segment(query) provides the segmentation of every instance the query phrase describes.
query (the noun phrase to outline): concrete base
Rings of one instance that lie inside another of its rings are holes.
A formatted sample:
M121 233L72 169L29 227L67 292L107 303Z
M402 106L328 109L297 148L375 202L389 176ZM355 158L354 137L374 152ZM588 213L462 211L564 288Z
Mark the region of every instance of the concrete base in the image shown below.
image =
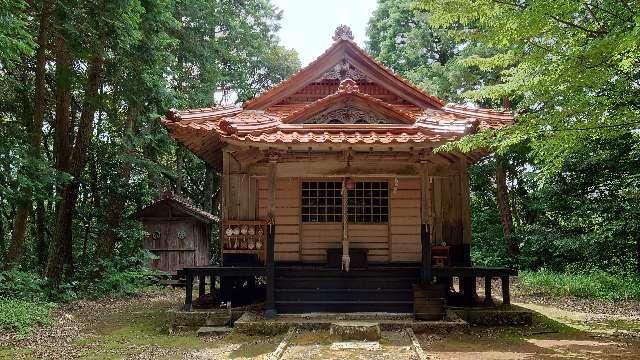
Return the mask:
M527 325L531 325L533 320L533 312L527 309L513 305L501 305L503 306L491 307L463 308L451 308L447 311L472 325L491 326Z
M336 342L332 343L330 349L334 351L337 350L356 350L375 351L380 350L380 346L379 342L375 341L347 341L343 342Z
M423 332L444 333L457 329L466 329L469 324L452 314L447 321L422 321L413 319L413 314L405 313L318 313L296 314L281 314L272 319L267 319L260 313L246 312L233 324L237 331L250 334L262 334L266 335L284 333L290 328L305 330L329 330L332 323L339 321L355 321L374 322L378 324L381 331L396 331L410 328L415 332L419 333Z
M245 310L228 310L224 309L218 310L199 310L187 311L175 309L171 309L167 311L167 315L171 328L174 329L193 330L203 326L223 326L231 324L243 314Z
M375 341L379 340L381 336L381 332L379 324L374 322L354 321L341 321L330 324L330 333L332 338L343 341L348 340L358 340Z
M218 326L216 327L200 327L197 332L197 336L222 336L228 334L233 329L230 327L222 326Z

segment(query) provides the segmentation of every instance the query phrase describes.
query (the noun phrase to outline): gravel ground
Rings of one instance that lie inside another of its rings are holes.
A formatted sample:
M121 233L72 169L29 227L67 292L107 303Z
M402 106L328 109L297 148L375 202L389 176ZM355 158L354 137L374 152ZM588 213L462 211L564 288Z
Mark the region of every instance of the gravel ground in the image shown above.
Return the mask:
M640 321L640 301L610 301L590 299L584 299L572 297L556 298L540 296L526 292L520 285L517 277L511 277L511 302L536 304L555 307L563 310L597 314L604 314L624 317L630 320ZM501 292L500 281L495 279L492 283L492 294L495 299L499 299ZM477 283L477 288L478 294L484 295L484 280L479 279Z

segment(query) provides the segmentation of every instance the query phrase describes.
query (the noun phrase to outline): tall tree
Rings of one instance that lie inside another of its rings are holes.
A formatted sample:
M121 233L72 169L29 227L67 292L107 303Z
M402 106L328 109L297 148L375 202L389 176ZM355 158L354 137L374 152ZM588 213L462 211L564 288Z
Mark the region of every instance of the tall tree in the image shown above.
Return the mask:
M42 149L42 129L45 115L46 97L46 71L45 67L47 62L46 53L49 40L51 7L49 0L43 0L38 17L39 21L35 67L35 81L34 104L33 118L29 127L31 153L32 161L40 161ZM19 202L16 217L13 224L11 243L9 249L6 259L7 264L11 266L19 263L23 253L24 242L27 226L27 221L32 208L32 189L28 186L24 191ZM38 12L34 10L34 15Z

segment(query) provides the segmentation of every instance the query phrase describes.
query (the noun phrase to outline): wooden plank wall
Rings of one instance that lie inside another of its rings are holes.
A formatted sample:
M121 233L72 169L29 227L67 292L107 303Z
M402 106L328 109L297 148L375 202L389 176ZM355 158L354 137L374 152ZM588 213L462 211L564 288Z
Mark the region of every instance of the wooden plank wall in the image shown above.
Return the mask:
M315 224L311 223L303 223L301 226L301 261L305 262L320 263L326 262L326 250L330 248L341 248L342 226L340 223L319 223Z
M160 239L153 239L151 235L145 238L144 245L145 249L158 250L153 252L159 256L158 261L154 262L154 267L163 271L173 271L188 266L200 265L198 262L198 257L203 255L198 252L199 247L198 242L202 241L202 235L198 226L195 222L188 221L165 221L151 222L146 225L147 231L151 234L158 229L160 230ZM186 232L186 238L183 240L178 239L177 232L183 228ZM206 264L201 265L208 265L208 251L206 254Z
M349 229L350 240L352 248L368 248L370 262L419 262L421 258L420 231L421 217L421 187L419 178L398 178L398 186L395 190L394 178L389 178L389 224L350 224ZM300 178L278 178L276 197L276 228L275 261L326 262L326 248L341 248L341 223L313 224L302 224L300 216ZM470 223L464 219L470 215L464 210L465 202L464 179L457 175L444 177L434 176L430 178L432 206L431 229L432 243L438 244L444 241L451 246L468 242L464 235L470 231L464 228ZM268 210L268 184L266 178L259 177L256 184L257 194L255 207L258 218L265 218Z
M228 182L229 186L227 206L227 219L240 220L255 220L255 208L256 180L246 173L244 174L230 174Z
M390 181L389 204L390 217L389 226L390 232L391 262L419 262L421 259L421 242L420 238L421 212L420 178L398 178L398 187L394 190L394 181Z
M458 245L463 243L464 223L463 216L466 212L462 210L465 203L463 195L460 176L435 177L432 178L433 197L432 208L433 219L432 226L432 243L439 244L445 242L449 245Z
M229 152L224 152L223 155L224 160L223 165L223 202L224 206L223 210L223 219L236 220L254 220L256 216L256 181Z
M299 178L278 178L277 182L275 220L276 225L275 244L275 261L300 261L300 182ZM259 178L257 181L257 210L258 218L267 218L269 203L269 185L266 178Z
M341 248L342 226L340 223L302 223L301 228L301 261L305 262L320 263L326 262L326 253L327 249L336 248ZM388 262L389 258L388 224L350 224L348 228L349 232L350 248L365 248L369 250L368 255L369 262Z

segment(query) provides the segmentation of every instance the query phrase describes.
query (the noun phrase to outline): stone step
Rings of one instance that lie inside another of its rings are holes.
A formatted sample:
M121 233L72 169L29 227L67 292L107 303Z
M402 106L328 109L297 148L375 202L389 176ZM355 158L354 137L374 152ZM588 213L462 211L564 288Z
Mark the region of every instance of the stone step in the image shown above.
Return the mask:
M347 341L333 342L330 349L334 351L339 350L359 350L372 351L376 351L380 350L380 345L378 341L363 341L357 340L359 341Z
M197 332L197 336L201 337L204 336L219 336L228 334L232 329L231 327L221 326L204 326L199 328Z
M341 341L357 340L376 341L380 339L381 335L380 325L376 322L354 321L339 321L331 324L330 329L330 333L333 339Z
M227 325L231 322L232 318L231 314L212 314L207 317L205 323L206 326L214 326L212 327L225 326Z

